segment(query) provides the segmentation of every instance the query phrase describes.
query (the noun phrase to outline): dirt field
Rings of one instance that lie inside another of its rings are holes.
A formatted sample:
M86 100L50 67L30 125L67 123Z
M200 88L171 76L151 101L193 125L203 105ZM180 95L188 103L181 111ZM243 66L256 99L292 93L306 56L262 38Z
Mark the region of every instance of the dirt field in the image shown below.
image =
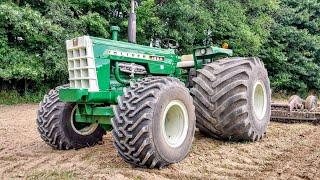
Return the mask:
M14 178L41 179L63 179L82 178L89 179L93 178L108 179L191 179L264 179L268 178L291 179L320 179L320 126L304 124L295 124L291 125L275 123L271 123L266 137L263 141L255 143L240 143L224 142L204 137L197 132L193 148L187 158L180 163L172 165L160 170L151 170L134 168L124 162L117 154L112 144L112 138L110 132L105 136L103 144L94 147L79 150L63 151L54 151L41 140L37 133L35 121L37 105L0 106L0 179Z

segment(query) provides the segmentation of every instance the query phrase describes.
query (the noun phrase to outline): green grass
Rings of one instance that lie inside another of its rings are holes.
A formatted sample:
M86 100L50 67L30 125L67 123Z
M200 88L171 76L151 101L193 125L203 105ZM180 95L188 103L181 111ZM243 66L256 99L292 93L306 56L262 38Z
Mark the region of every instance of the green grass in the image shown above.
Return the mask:
M16 90L4 91L0 91L0 104L11 105L16 104L35 103L39 103L43 98L47 91L47 89L43 88L44 89L39 92L32 93L28 92L24 95L20 95ZM272 95L272 99L282 100L287 101L291 95L283 93L273 93ZM320 94L317 94L319 98L320 98ZM315 94L313 93L308 93L311 94Z
M301 97L302 99L306 99L307 97L307 96L311 95L318 96L316 97L320 98L320 93L315 91L311 91L309 92L304 94L292 93L272 93L272 99L283 100L287 100L293 95L297 95Z
M286 94L282 93L273 93L272 96L273 99L284 100L290 99L289 98L291 95Z
M27 93L24 95L20 95L17 91L13 90L9 91L0 91L0 104L11 105L16 104L33 103L37 103L41 101L45 93L44 92L32 93Z

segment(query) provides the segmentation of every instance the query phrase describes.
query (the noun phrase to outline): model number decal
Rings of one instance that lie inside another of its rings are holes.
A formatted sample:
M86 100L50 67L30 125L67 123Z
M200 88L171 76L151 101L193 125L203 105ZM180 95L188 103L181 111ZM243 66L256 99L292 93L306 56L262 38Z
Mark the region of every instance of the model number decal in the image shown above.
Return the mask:
M104 54L110 55L121 56L132 58L136 58L150 60L160 61L164 61L164 57L151 55L135 53L127 52L116 51L110 50L106 50Z

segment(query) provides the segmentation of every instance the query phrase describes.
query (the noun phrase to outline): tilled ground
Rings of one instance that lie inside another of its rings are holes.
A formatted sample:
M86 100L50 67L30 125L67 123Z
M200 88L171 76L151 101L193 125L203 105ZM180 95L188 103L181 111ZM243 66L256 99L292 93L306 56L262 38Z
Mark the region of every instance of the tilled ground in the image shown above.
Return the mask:
M307 124L289 124L271 123L266 138L259 142L253 143L238 143L218 141L204 136L197 132L191 153L180 163L171 165L160 170L152 170L135 168L127 164L118 156L116 151L112 144L112 138L109 132L104 138L104 143L91 148L87 148L79 150L63 151L59 151L53 150L42 141L37 133L35 121L37 105L27 105L5 106L0 105L0 179L15 178L40 179L66 179L79 178L90 179L94 178L109 179L223 179L265 179L269 178L286 179L320 179L320 126L316 126Z

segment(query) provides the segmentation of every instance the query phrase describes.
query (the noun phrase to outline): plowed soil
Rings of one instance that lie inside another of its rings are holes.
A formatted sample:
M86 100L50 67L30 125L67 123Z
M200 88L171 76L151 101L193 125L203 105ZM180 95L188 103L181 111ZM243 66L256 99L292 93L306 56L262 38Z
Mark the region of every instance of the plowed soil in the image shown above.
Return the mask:
M316 126L308 124L289 124L271 123L268 130L266 138L259 142L253 143L242 143L226 142L208 138L197 132L193 146L191 151L187 158L180 163L171 165L160 170L153 170L137 168L131 166L127 164L118 156L116 151L112 144L112 137L110 133L105 136L103 143L94 147L77 150L63 151L58 151L54 150L45 144L40 138L37 131L35 122L37 105L24 105L6 106L0 105L0 179L16 178L37 179L76 179L80 178L89 179L198 179L310 179L320 179L320 126Z

